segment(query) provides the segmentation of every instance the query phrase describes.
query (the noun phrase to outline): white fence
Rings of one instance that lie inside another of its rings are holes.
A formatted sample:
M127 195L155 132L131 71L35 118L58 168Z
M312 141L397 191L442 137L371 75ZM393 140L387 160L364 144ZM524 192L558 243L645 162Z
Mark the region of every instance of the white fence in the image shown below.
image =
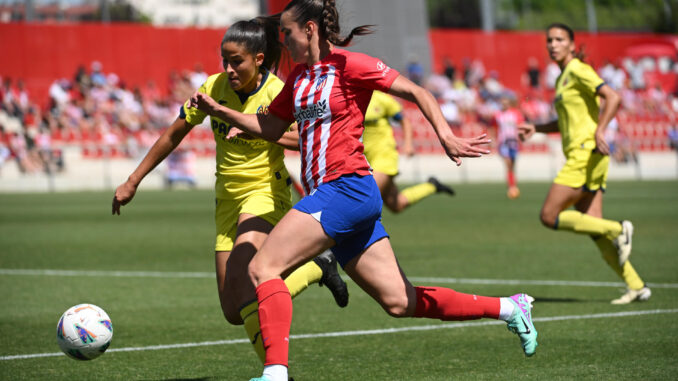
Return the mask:
M79 148L64 150L65 170L50 176L43 173L21 174L14 162L5 162L0 171L0 192L32 192L102 190L112 190L127 178L139 162L131 159L82 159ZM482 158L464 159L462 166L458 167L443 155L419 155L411 158L401 157L399 182L406 183L422 181L434 175L444 182L452 183L477 182L503 182L505 178L503 163L498 155L490 155ZM651 152L639 153L638 164L625 164L611 163L609 175L610 180L637 180L678 179L678 154L671 152ZM551 181L565 160L559 151L554 151L558 153L538 153L522 154L518 157L516 171L517 181ZM195 167L197 188L211 189L214 182L215 163L213 158L198 158ZM142 188L151 189L163 188L166 167L163 163L143 181ZM292 175L298 174L299 156L291 156L285 160Z

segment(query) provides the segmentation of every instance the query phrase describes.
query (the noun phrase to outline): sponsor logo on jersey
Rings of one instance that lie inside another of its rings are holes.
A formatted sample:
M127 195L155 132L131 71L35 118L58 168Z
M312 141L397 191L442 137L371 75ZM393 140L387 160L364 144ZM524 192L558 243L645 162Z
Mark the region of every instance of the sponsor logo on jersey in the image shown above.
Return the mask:
M382 77L384 77L390 72L391 68L383 63L382 61L378 61L377 64L377 70L382 72Z
M328 105L327 100L321 100L317 103L314 103L305 108L298 111L294 113L295 120L299 123L306 120L312 120L320 118L323 118L327 110Z
M257 110L256 113L257 114L264 115L268 115L269 113L268 105L260 105Z

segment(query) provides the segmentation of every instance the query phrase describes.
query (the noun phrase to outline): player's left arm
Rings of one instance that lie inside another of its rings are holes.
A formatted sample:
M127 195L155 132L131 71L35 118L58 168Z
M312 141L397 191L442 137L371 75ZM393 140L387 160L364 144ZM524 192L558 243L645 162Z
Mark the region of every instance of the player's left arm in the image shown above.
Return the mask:
M287 149L296 151L300 151L299 142L299 134L297 124L296 122L291 125L289 130L282 135L282 137L275 143Z
M463 138L455 136L444 117L438 103L431 93L403 76L399 75L393 82L388 92L391 94L412 102L416 104L433 127L439 139L447 154L457 165L461 165L461 157L478 157L491 152L484 146L490 143L485 133L473 138Z
M597 151L604 155L609 155L610 151L609 146L605 138L605 131L608 125L615 116L620 104L620 97L611 87L606 84L604 84L598 88L597 93L604 100L599 118L598 125L595 133L596 147Z

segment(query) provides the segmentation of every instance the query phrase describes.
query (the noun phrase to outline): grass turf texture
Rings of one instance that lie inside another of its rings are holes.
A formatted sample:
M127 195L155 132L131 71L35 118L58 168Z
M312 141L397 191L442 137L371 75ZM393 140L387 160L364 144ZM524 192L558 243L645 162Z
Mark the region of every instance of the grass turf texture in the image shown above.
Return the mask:
M68 307L85 301L106 309L114 324L112 349L244 339L244 329L228 325L221 314L213 275L213 196L211 191L142 192L117 216L109 215L112 192L55 194L0 194L0 356L58 352L55 337L57 319ZM536 297L535 318L656 310L675 310L667 313L635 316L536 322L540 345L534 358L524 358L517 338L501 324L351 336L291 339L291 375L297 380L435 380L446 379L671 379L678 373L678 310L678 288L654 288L651 301L624 306L611 306L608 301L620 295L621 287L448 283L413 280L414 284L448 286L462 292L499 296L524 291ZM619 282L588 237L546 229L538 222L538 212L550 184L521 184L521 198L507 201L503 185L455 185L456 198L436 194L398 216L385 212L383 219L402 267L410 278L458 278ZM260 374L260 364L247 342L184 348L107 353L92 362L78 362L63 356L0 360L0 379L245 380ZM606 218L632 220L636 226L631 260L648 283L678 283L676 232L678 228L678 182L613 182L604 198ZM390 318L351 281L349 307L338 309L326 289L314 286L295 299L292 335L444 325L436 320ZM6 269L48 269L94 271L195 272L197 277L16 275Z

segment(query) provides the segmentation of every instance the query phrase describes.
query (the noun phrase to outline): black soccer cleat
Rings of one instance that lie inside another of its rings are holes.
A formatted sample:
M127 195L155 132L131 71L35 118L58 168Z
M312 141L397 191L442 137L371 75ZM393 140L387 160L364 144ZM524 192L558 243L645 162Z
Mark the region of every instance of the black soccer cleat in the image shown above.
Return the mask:
M441 183L434 177L429 177L428 182L432 184L436 187L436 193L440 193L442 192L447 193L452 196L453 196L455 195L455 191L450 187L446 185Z
M330 251L326 251L312 260L322 269L322 276L319 282L320 287L321 286L325 285L331 292L338 306L344 308L348 303L349 295L346 283L342 279L338 272L336 259Z

